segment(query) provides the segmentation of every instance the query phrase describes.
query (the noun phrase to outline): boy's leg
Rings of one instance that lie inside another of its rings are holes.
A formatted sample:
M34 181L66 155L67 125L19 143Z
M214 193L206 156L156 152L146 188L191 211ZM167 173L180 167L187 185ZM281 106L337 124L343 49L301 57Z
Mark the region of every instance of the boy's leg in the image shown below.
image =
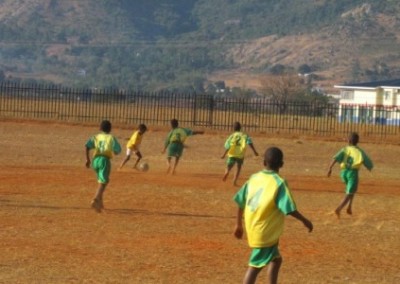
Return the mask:
M128 161L130 158L132 151L130 148L127 148L126 153L125 159L123 160L119 168L121 169Z
M224 175L222 180L225 181L226 181L227 178L229 174L235 163L229 158L228 159L226 163L228 164L226 166Z
M241 171L242 165L240 162L237 162L237 166L233 181L233 185L236 186L237 186L237 181Z
M278 279L279 271L282 263L282 259L280 256L279 258L276 258L272 261L271 261L268 267L268 277L271 284L275 284L278 283Z
M179 162L180 158L178 155L176 158L175 156L175 164L174 162L171 174L174 175L175 173L176 168Z
M93 200L91 205L93 209L94 209L98 212L102 212L100 211L104 208L103 201L103 194L105 190L106 186L106 184L99 184L99 186L95 196Z
M96 172L99 185L94 198L91 205L97 212L101 212L101 210L103 207L103 194L107 185L109 181L109 177L111 170L111 164L109 159L104 157L96 157L93 161L93 167Z
M262 269L263 268L249 267L247 271L246 272L245 277L243 281L244 284L251 284L256 283L256 280L259 273Z
M344 182L346 186L346 195L342 202L341 203L335 211L336 215L340 218L340 213L343 208L348 204L347 213L351 215L352 213L352 204L355 192L357 191L358 183L358 171L354 170L346 170L342 172L341 173L341 177Z
M358 186L358 171L354 171L349 179L348 186L346 193L348 194L349 198L349 200L347 210L347 214L352 215L352 205L355 193L357 192Z
M224 175L222 180L225 181L226 181L227 178L229 174L231 169L232 169L232 166L228 165L227 164Z
M346 193L345 197L343 199L339 205L334 211L338 218L340 218L340 215L341 211L346 205L349 201L348 193L349 187L349 171L347 170L342 170L340 174L341 178L344 183L346 187L345 191Z
M121 169L126 163L126 161L127 163L130 158L130 154L129 156L128 154L122 162L119 168Z
M347 204L350 200L351 199L352 199L351 195L347 194L346 194L344 198L338 207L336 208L335 213L338 217L340 217L340 213L341 211Z
M167 164L168 168L167 166L167 173L166 171L167 175L170 171L171 169L171 161L172 157L168 156L167 159Z
M137 167L141 159L142 158L137 158L137 161L136 159L135 163L133 167L136 169L139 169Z
M142 155L140 151L136 150L135 153L137 157L136 162L135 160L134 168L137 169L137 167L142 158Z
M349 201L347 209L347 214L352 215L352 205L354 197L354 194L350 194L352 195L349 195Z

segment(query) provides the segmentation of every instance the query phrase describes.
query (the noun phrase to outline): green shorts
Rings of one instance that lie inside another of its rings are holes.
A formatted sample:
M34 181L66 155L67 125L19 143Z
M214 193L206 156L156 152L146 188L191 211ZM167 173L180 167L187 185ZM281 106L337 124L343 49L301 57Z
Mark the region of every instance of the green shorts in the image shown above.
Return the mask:
M263 267L267 265L272 261L277 258L280 258L281 256L278 248L278 244L275 245L271 247L259 248L253 248L251 254L249 261L249 266L257 268L259 268Z
M171 143L168 145L167 152L167 157L181 157L183 152L184 145L181 143Z
M226 162L227 166L231 167L232 166L236 163L239 165L243 165L244 159L244 158L228 157Z
M352 170L344 169L346 170L342 170L340 174L342 180L345 184L346 186L346 194L355 194L357 190L358 186L358 170Z
M98 156L93 159L92 163L92 167L96 173L98 183L105 184L109 183L109 178L111 170L111 163L109 158L102 156Z

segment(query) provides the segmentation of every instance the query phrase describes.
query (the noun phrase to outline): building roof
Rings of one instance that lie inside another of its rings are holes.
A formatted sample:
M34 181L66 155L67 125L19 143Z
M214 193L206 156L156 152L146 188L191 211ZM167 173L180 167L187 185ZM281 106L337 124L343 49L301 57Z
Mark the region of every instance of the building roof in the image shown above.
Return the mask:
M352 88L350 89L359 88L372 89L388 87L393 88L399 88L400 90L400 79L390 79L392 80L377 81L358 83L352 83L340 85L336 85L333 87L338 88Z

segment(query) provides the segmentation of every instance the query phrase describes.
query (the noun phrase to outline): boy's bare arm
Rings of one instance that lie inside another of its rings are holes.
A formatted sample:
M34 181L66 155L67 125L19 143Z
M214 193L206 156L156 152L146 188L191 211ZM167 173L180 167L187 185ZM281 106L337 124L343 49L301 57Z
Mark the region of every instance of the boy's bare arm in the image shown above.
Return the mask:
M337 161L333 159L330 165L329 166L327 174L328 177L332 176L331 175L332 169L336 162Z
M309 232L312 232L313 228L313 226L312 222L305 217L299 212L297 210L290 213L288 214L290 215L302 222L304 225L304 226L308 228Z
M235 227L234 235L237 239L241 239L243 235L243 209L239 208L238 209L237 216L236 229Z
M253 144L252 143L250 144L249 145L253 151L254 155L257 156L259 155L255 148Z
M89 156L90 149L87 147L85 147L86 159L86 167L89 168L91 163L90 158L90 154Z
M227 151L226 149L221 157L221 159L225 158L226 155L229 150L228 148Z

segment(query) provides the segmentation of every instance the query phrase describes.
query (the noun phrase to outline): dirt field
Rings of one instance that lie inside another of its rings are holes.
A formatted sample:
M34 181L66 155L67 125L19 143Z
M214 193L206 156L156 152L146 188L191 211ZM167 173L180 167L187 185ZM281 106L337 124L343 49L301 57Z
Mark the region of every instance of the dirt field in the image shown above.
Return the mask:
M98 127L59 124L0 121L0 152L2 159L0 166L0 241L0 283L241 283L247 264L249 253L246 240L236 240L232 235L235 223L236 206L231 199L238 188L221 181L225 161L220 159L223 149L222 145L228 133L214 133L190 137L176 176L165 176L165 156L160 152L168 129L148 131L142 144L142 153L150 165L150 172L144 173L133 170L131 160L123 170L117 171L117 167L123 158L123 154L114 158L111 182L105 194L105 211L99 214L90 209L90 202L97 186L93 170L85 168L84 144L89 137L97 132ZM360 189L355 199L353 216L343 215L340 221L331 213L344 196L337 165L330 179L325 176L331 157L346 143L341 139L319 141L300 137L278 138L253 134L254 143L260 154L270 145L280 146L285 154L285 165L281 173L288 181L300 211L314 222L314 232L310 233L295 218L287 217L285 231L281 239L280 248L284 260L280 275L280 283L400 283L400 178L399 171L400 145L367 144L361 136L361 145L375 162L374 172L362 169ZM248 150L240 182L244 182L250 174L262 168L262 157L254 157ZM124 146L132 130L115 127L112 132ZM266 283L266 271L260 274L260 283Z

